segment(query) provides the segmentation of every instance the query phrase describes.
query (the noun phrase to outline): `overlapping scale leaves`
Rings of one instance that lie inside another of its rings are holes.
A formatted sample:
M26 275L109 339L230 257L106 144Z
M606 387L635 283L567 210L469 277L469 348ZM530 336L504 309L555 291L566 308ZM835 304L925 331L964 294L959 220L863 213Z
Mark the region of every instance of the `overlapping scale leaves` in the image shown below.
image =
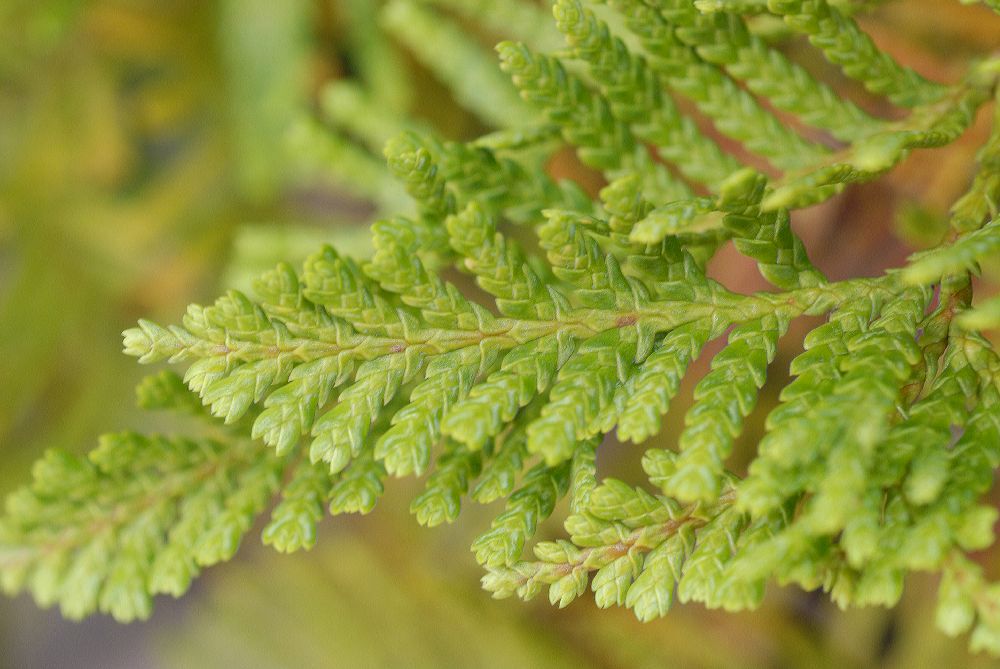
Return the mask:
M124 334L125 351L143 362L184 363L184 377L162 372L139 386L140 404L214 416L226 424L225 440L110 435L87 459L52 453L37 465L34 484L12 495L0 531L0 570L7 590L28 589L76 617L98 608L124 619L147 615L151 593L183 591L199 568L231 556L256 515L277 499L262 540L285 552L312 546L323 513L368 513L391 477L425 477L410 510L425 526L456 521L464 502L503 503L497 517L471 543L486 588L498 597L547 595L560 608L591 589L599 606L629 606L643 622L664 615L677 600L737 610L759 604L769 579L828 591L839 605L894 604L909 570L943 571L939 624L952 635L973 629L973 644L1000 653L996 589L983 590L981 571L964 554L992 544L996 510L980 503L1000 459L1000 362L987 340L961 327L988 312L970 312L969 271L1000 248L995 209L997 128L979 157L984 170L954 208L949 243L884 276L830 282L810 261L789 213L891 169L912 149L939 146L957 138L997 90L997 60L984 62L954 84L931 83L878 50L855 22L822 0L719 1L609 0L615 22L583 0L557 0L553 18L567 46L555 56L518 41L498 45L499 67L524 103L499 110L469 98L469 81L424 45L415 47L483 118L519 123L474 142L454 142L407 130L385 145L388 169L412 200L411 213L375 222L371 258L354 260L324 246L298 270L283 264L259 279L252 297L233 290L208 307L193 306L175 327L144 321ZM766 11L780 15L850 77L908 111L894 120L873 118L758 37L740 14ZM797 316L824 317L806 336L747 471L737 477L729 460L779 356L779 342ZM775 291L744 294L719 285L706 271L706 262L727 242L753 261ZM542 159L562 142L609 181L595 202L577 185L548 176ZM691 367L707 357L674 447L635 447L656 436ZM640 457L648 480L637 486L600 475L597 452ZM406 18L431 26L432 8L392 2L392 29L411 38ZM530 543L563 498L569 498L564 538ZM355 130L376 135L391 123L379 117ZM743 145L739 154L724 151L719 134ZM439 31L449 45L460 37L449 23Z
M280 496L263 531L263 541L283 553L313 547L333 483L327 469L263 448L249 437L253 409L247 417L210 438L146 435L130 432L104 435L97 449L85 457L53 450L34 465L32 484L9 495L0 531L3 588L9 592L28 588L42 605L58 604L65 616L78 619L98 610L125 622L150 615L153 594L183 595L202 568L232 558L247 533L276 496ZM206 419L210 417L177 374L167 371L145 378L136 391L142 408L180 412Z

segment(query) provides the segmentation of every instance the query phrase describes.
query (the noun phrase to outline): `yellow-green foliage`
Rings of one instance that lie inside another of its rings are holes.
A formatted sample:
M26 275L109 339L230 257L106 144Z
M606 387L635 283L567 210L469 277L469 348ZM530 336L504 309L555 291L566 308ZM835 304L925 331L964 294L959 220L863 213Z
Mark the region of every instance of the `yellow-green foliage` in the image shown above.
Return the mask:
M181 593L199 568L231 556L258 513L280 494L262 538L281 552L311 547L324 505L334 513L371 511L389 477L430 474L410 509L425 526L455 521L464 500L506 500L503 510L471 547L486 571L482 584L497 597L547 595L560 608L591 588L598 606L627 605L643 621L666 614L675 598L732 610L757 606L769 580L823 589L841 606L897 603L908 571L942 572L939 624L950 635L972 630L972 646L1000 654L1000 598L966 554L992 545L996 509L982 503L1000 459L1000 357L974 329L997 324L995 302L971 311L970 273L999 247L1000 125L996 119L968 193L955 203L948 241L882 276L830 281L814 266L791 224L791 213L893 169L911 150L951 144L996 99L1000 60L985 58L952 83L931 82L880 51L848 14L825 0L726 1L611 0L602 8L580 0L557 0L552 11L566 46L554 55L538 50L550 34L521 20L526 42L501 42L498 69L489 69L457 24L436 22L433 5L494 17L487 30L534 11L517 3L392 1L380 21L451 87L457 100L498 130L474 142L446 141L385 110L406 97L402 83L382 100L343 85L326 96L327 113L347 132L313 153L350 158L341 168L371 177L367 192L385 208L407 194L409 207L372 225L373 255L363 263L324 246L297 270L284 263L258 280L254 298L233 290L208 307L192 305L179 326L144 321L124 333L125 352L144 362L183 363L184 378L161 374L140 386L144 406L200 412L227 425L213 440L111 435L86 459L51 453L36 466L34 483L11 495L0 529L0 573L9 592L25 588L74 617L99 609L122 619L144 617L154 592ZM642 483L598 478L594 452L610 432L639 444L655 434L689 367L711 340L721 340L685 414L676 450L646 449ZM902 109L892 119L876 118L842 97L752 30L742 14L779 16L848 76ZM790 323L803 316L826 318L807 335L745 477L725 468ZM744 295L708 277L706 262L727 243L754 261L774 290ZM544 172L545 159L565 145L609 182L597 200ZM565 538L527 544L564 495L571 499ZM742 149L729 152L681 110L693 108ZM449 268L470 274L482 291L473 298L447 279ZM389 136L384 169L366 151ZM372 62L389 59L373 41Z

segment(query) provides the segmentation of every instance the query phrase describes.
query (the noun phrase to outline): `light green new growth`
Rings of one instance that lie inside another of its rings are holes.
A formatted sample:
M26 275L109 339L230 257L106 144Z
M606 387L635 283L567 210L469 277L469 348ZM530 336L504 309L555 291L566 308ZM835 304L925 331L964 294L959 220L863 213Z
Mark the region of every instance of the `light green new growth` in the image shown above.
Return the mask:
M931 82L882 53L850 17L850 5L819 0L611 0L597 11L585 0L556 0L554 30L534 24L534 5L480 0L392 1L376 17L360 11L357 20L377 20L450 88L459 102L496 130L473 142L444 141L360 86L339 83L322 96L330 131L314 121L297 128L312 160L337 161L347 181L385 208L405 196L407 204L372 225L372 257L357 261L323 246L297 270L284 263L257 280L254 298L232 290L209 307L192 305L177 326L144 321L124 333L124 350L142 363L180 363L185 376L162 372L139 385L140 406L186 412L216 424L211 439L111 434L86 458L52 452L36 464L33 482L10 496L0 527L0 576L7 592L30 590L41 605L57 604L72 618L100 610L123 620L147 617L154 593L182 594L201 568L232 557L257 516L274 504L262 541L285 553L312 547L323 513L368 513L392 477L427 476L410 509L424 526L456 521L463 503L504 501L503 510L471 545L494 597L547 595L560 608L592 589L598 606L627 606L643 622L664 615L677 600L733 610L757 606L769 581L825 590L838 605L896 604L909 571L941 572L938 624L948 635L971 631L972 647L1000 655L1000 593L968 554L993 545L997 510L982 503L1000 459L1000 357L976 329L1000 325L1000 300L972 307L971 274L1000 251L1000 111L942 243L881 276L830 281L814 266L793 228L794 212L893 169L912 151L950 144L997 98L1000 59L983 59L952 83ZM903 110L894 120L874 118L757 35L743 16L778 15L848 76ZM732 453L776 364L779 341L801 316L824 317L806 336L746 472L729 471ZM706 357L674 449L662 442L640 454L647 481L637 485L601 476L598 450L625 455L658 433L689 368ZM727 289L705 273L708 260L727 243L753 261L773 290L748 294ZM608 181L595 201L573 182L554 180L545 170L546 159L565 146ZM499 44L499 65L489 67L475 37L460 30L455 15L523 41ZM567 496L566 537L531 541ZM365 77L373 78L392 53L381 42L366 56ZM407 99L404 83L388 76L393 101ZM557 33L566 43L555 55L544 51ZM386 139L383 164L369 152Z

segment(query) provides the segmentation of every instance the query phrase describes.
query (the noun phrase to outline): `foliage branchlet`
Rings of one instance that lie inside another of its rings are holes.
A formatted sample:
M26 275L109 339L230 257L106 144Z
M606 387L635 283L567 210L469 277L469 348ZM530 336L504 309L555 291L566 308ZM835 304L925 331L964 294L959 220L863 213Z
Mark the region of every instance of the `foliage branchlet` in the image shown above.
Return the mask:
M368 513L390 477L427 476L411 510L425 526L455 521L463 503L505 500L501 512L471 546L494 596L531 598L543 590L561 608L591 588L599 606L629 606L641 621L664 615L678 599L732 610L756 606L769 580L826 590L839 605L895 604L910 571L942 572L938 624L950 635L972 630L972 646L1000 654L1000 594L967 554L991 545L997 511L982 501L1000 461L1000 357L975 329L1000 323L996 301L971 309L970 274L1000 250L1000 125L995 123L968 192L954 204L947 241L879 277L829 281L813 264L792 226L792 212L894 168L911 151L957 140L982 106L995 103L1000 60L982 60L955 83L930 82L879 50L847 13L822 0L608 0L616 22L584 0L555 1L553 17L566 49L543 53L557 33L520 20L523 41L499 44L499 67L486 74L483 57L452 23L434 23L435 11L496 12L490 30L535 11L515 2L390 2L383 22L453 87L457 99L498 130L477 142L449 142L383 115L353 121L353 135L370 138L401 128L385 147L387 170L412 201L408 211L373 224L373 256L357 261L324 246L298 270L284 263L259 279L254 298L233 290L209 306L192 305L178 326L143 321L124 333L124 351L145 363L181 363L184 377L162 372L139 386L140 405L199 415L213 424L210 438L110 435L87 458L52 452L36 464L33 483L10 496L0 528L0 574L6 591L26 590L75 618L99 609L123 620L148 616L152 594L183 592L202 567L230 558L257 516L276 500L262 539L282 552L310 548L323 513ZM904 110L896 120L874 118L750 31L744 14L778 14L845 74ZM655 436L690 367L714 340L718 347L697 384L675 448L651 447L642 454L643 486L599 476L597 449L622 452ZM792 321L806 315L825 319L807 335L746 473L726 469ZM774 290L747 294L725 288L706 274L706 262L721 245L730 244L754 262ZM595 202L573 183L551 179L540 160L563 144L609 181ZM565 538L529 543L566 495L570 506ZM468 70L412 38L415 30L435 33ZM326 104L364 104L364 94L343 87ZM474 301L448 273L452 267L482 289ZM716 135L683 111L693 107L713 124ZM741 143L741 153L726 152L723 137Z

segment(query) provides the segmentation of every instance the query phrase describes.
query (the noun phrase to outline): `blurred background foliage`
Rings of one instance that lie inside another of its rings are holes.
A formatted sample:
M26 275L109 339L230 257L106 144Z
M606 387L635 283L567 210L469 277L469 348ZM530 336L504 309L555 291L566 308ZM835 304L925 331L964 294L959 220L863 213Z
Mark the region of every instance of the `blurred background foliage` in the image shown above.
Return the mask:
M404 128L429 129L448 139L470 139L499 125L533 119L496 67L490 46L503 37L551 50L561 43L542 3L506 0L3 0L0 4L0 455L0 492L25 479L31 462L47 447L87 450L109 428L170 429L131 407L132 388L144 371L119 354L119 332L143 315L173 322L188 302L209 300L224 286L248 287L251 278L280 259L297 261L323 240L362 256L368 247L363 223L382 212L405 212L408 200L380 161L383 141ZM598 612L587 597L560 613L543 604L491 601L478 587L479 572L467 547L490 510L468 509L453 527L421 531L406 511L414 482L393 486L371 517L327 519L319 546L312 553L281 557L248 540L235 563L212 569L181 602L160 601L150 622L125 627L100 619L71 624L23 599L0 602L0 667L253 667L935 667L990 666L985 658L968 658L964 640L950 640L933 630L933 584L914 578L899 609L838 612L823 597L774 587L760 612L732 615L688 605L653 623L640 626L627 611ZM817 264L833 278L875 274L902 261L911 250L938 242L948 206L965 187L987 127L985 114L960 142L926 161L919 152L884 180L854 188L795 222ZM864 3L863 25L902 61L944 81L956 79L969 55L997 48L1000 23L989 11L948 0ZM787 48L862 104L873 105L772 22L757 20L754 28ZM762 287L751 262L724 251L711 267L722 283L747 289ZM593 192L601 183L563 151L548 162L553 174L577 179ZM637 466L637 451L611 448L602 452L601 472L622 474ZM747 461L763 427L751 420L735 464ZM779 377L800 344L792 332L775 365ZM678 402L660 438L669 443L685 408ZM983 555L982 561L996 578L996 555ZM1000 268L985 267L987 280L1000 277ZM774 378L770 399L785 379Z

